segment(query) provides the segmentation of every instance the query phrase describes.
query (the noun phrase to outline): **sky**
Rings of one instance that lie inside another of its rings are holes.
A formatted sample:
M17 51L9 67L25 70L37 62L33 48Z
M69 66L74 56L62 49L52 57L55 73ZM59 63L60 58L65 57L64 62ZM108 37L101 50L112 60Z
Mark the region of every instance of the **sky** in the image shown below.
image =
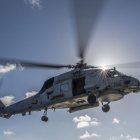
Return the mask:
M44 62L64 64L75 64L78 60L76 53L76 42L75 31L73 26L72 9L70 0L0 0L0 57L34 61L37 62ZM49 109L48 114L49 120L47 123L41 122L41 116L43 115L43 111L39 112L33 112L32 115L28 115L24 117L20 115L13 116L9 119L0 118L0 139L5 140L23 140L27 139L32 140L42 140L46 139L53 140L60 140L64 139L71 140L88 140L92 139L103 140L140 140L140 132L139 128L140 124L140 112L139 108L140 104L140 93L135 93L127 96L121 100L110 104L111 108L110 112L104 114L101 110L101 107L89 109L69 114L66 109L53 111ZM140 4L140 0L109 0L104 6L96 27L89 43L86 58L86 63L94 65L102 65L119 64L117 63L140 61L139 53L140 51ZM8 66L0 66L0 97L4 97L9 101L18 101L33 93L40 90L45 80L51 77L67 71L66 69L59 70L37 69L26 69L18 68L17 70L13 64ZM117 69L122 72L135 77L140 80L140 76L139 69L131 68L129 69Z

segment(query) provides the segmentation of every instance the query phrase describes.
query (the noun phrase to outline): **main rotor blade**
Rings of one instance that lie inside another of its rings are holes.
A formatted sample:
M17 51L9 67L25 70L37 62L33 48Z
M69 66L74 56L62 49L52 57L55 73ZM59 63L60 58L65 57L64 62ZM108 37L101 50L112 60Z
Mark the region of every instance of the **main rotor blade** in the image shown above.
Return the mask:
M97 20L99 16L100 11L103 4L106 0L73 0L73 8L74 12L75 24L77 31L77 37L78 43L77 41L78 51L78 57L79 57L83 60L85 56L85 53L87 46L89 40L92 32L94 31Z
M49 68L54 69L67 68L71 68L71 65L65 65L57 64L43 63L39 63L27 61L18 60L14 59L16 60L12 59L8 59L0 58L0 65L11 64L16 64L17 66L21 66L31 68Z
M139 61L137 62L131 62L118 64L114 65L109 65L105 67L110 67L123 68L140 68L140 62Z

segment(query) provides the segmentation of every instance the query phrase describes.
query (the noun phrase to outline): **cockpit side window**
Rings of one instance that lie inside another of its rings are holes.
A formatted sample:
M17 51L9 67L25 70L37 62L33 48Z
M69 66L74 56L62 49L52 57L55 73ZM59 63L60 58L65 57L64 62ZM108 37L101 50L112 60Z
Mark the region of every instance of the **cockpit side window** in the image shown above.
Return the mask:
M47 89L52 87L54 82L54 78L55 77L51 78L45 81L44 85L43 86L41 89L41 93L45 91Z
M114 77L118 77L120 75L116 73L115 75L114 73Z
M115 70L109 70L109 72L108 70L106 74L107 76L108 77L112 78L120 76L120 73Z

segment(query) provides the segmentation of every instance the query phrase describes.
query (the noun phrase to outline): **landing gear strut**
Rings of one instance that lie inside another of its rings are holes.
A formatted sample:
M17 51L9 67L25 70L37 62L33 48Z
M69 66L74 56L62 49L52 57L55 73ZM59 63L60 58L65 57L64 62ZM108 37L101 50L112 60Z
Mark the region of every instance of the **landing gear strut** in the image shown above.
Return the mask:
M96 96L92 94L90 94L87 99L87 100L90 105L94 105L96 102Z
M110 109L109 103L102 105L102 111L104 112L108 112Z
M48 120L47 113L47 109L45 109L43 116L41 118L42 121L47 122Z

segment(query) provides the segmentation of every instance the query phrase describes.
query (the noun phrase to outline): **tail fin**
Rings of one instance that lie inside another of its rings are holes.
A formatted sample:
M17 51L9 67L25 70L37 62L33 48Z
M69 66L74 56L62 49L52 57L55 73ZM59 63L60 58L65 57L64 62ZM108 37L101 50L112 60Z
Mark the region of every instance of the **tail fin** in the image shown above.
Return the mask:
M5 107L5 106L1 100L0 101L0 114L2 112Z

